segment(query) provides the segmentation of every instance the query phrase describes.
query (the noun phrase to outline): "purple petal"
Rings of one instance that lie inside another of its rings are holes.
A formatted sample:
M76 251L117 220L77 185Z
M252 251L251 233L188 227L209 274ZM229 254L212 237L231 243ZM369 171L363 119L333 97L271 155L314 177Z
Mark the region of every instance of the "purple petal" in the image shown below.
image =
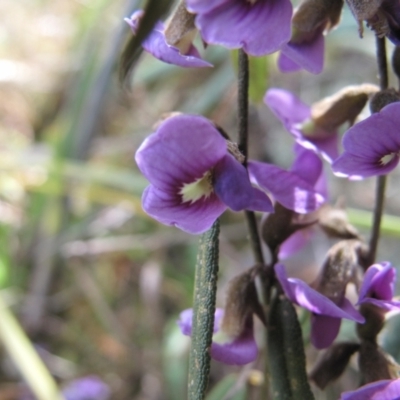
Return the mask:
M206 8L206 12L198 14L196 18L196 24L199 29L204 40L208 43L213 44L218 44L230 48L243 48L249 55L259 56L271 53L277 50L285 43L289 40L291 33L291 26L292 6L290 0L260 0L252 4L249 2L241 0L232 0L223 2L218 1L216 6L210 6Z
M211 1L207 0L186 0L186 3L188 11L193 13L200 14L208 12L227 3L230 3L231 0L215 0Z
M322 174L323 166L321 159L316 155L314 151L309 150L299 145L295 146L296 158L290 170L293 172L305 181L314 186Z
M287 240L283 242L279 249L279 260L283 260L293 255L302 249L310 240L314 235L316 233L314 227L308 227L310 228L305 228L298 231L291 235Z
M164 31L164 25L160 22L158 22L153 30L149 35L142 43L142 47L156 58L167 63L183 67L212 67L212 65L201 58L195 46L191 45L187 54L181 54L178 48L170 45L166 42ZM143 15L143 11L136 11L130 18L124 18L131 28L135 35L140 21Z
M282 89L269 89L264 96L264 102L283 124L288 131L291 131L294 125L301 123L311 117L311 111L310 107L303 103L300 99L290 92Z
M325 296L313 289L302 280L295 278L287 278L284 266L278 263L275 267L275 273L285 293L290 300L313 313L338 318L344 318L361 323L365 321L364 317L356 310L346 298L343 299L340 306L335 304L335 303Z
M400 301L390 300L382 300L368 297L359 303L367 303L375 305L377 307L382 309L386 311L399 311L400 309Z
M324 37L321 29L315 33L314 37L310 42L296 43L289 42L282 47L281 51L285 56L293 61L293 64L301 67L314 74L322 73L324 61ZM287 61L283 60L277 65L280 67L290 66ZM282 72L293 72L289 70L281 69Z
M231 155L227 154L214 168L214 188L215 192L222 202L229 206L232 210L237 211L248 209L258 211L269 212L273 211L272 203L266 194L252 187L248 175L246 168L241 164Z
M185 310L180 313L179 319L177 323L182 333L187 336L191 336L192 331L193 309L191 308ZM222 320L224 314L224 310L220 308L216 308L214 315L214 324L213 333L219 332L219 327Z
M83 378L77 379L68 384L62 391L65 400L106 400L110 399L111 391L108 385L96 376L88 376Z
M396 271L389 262L379 264L375 264L369 267L366 272L360 290L359 299L359 303L362 303L367 296L376 298L380 300L391 300L393 296Z
M287 73L296 72L302 70L302 67L296 63L290 58L288 57L281 51L278 58L278 67L281 72Z
M180 191L184 183L192 183L199 179L227 154L226 142L210 121L200 116L190 115L179 115L169 118L161 123L156 132L147 138L136 152L135 158L140 170L149 181L159 189L176 193Z
M354 391L350 391L342 393L340 400L400 400L400 379L396 379L394 380L382 380L370 383Z
M208 197L199 199L193 203L189 202L182 203L181 197L169 192L158 189L151 185L145 189L142 198L142 203L144 211L158 221L164 224L174 226L186 232L193 234L199 234L204 232L210 228L215 221L226 209L226 205L221 202L217 196L213 193Z
M248 169L251 176L262 189L270 191L276 200L287 208L302 214L310 212L315 210L323 204L325 200L322 195L316 192L312 186L294 173L282 169L274 165L253 161L248 162Z
M315 348L319 349L323 349L329 347L338 335L341 323L341 318L335 318L323 315L312 314L311 323L311 341Z
M332 167L334 172L349 176L359 176L366 177L386 174L395 168L399 162L400 140L400 132L399 128L400 120L400 103L396 102L385 107L378 113L373 114L368 118L356 124L345 133L343 140L344 153L333 163ZM390 157L386 160L382 160L383 157Z
M258 353L257 345L254 338L252 325L245 329L241 336L228 343L220 344L213 341L211 348L211 355L213 359L229 365L244 365L254 361L257 357Z

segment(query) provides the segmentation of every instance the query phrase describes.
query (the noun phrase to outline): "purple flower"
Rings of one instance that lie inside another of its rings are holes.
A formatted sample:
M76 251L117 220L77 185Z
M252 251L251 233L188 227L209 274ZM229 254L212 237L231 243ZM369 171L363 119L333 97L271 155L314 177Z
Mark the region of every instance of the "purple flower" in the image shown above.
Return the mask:
M322 73L324 61L324 38L323 34L324 28L322 25L306 40L299 41L291 40L281 48L281 52L278 61L278 67L283 72L295 72L304 69L314 74Z
M339 175L367 177L387 174L396 167L399 161L400 145L400 102L396 102L386 106L379 112L373 114L369 117L350 128L345 134L343 138L344 153L332 164L333 171Z
M77 379L68 384L62 391L65 400L106 400L110 399L111 393L109 386L105 383L99 378L95 376L89 376Z
M201 233L210 228L213 223L228 207L235 211L247 209L257 211L269 212L273 210L272 204L266 194L251 185L246 168L228 152L226 141L210 121L200 116L190 115L178 115L169 118L161 123L156 132L146 139L136 153L135 158L140 170L151 183L144 191L142 201L144 210L158 221L167 225L173 225L190 233Z
M320 129L316 132L308 133L307 128L311 120L311 108L303 103L294 95L288 91L279 89L271 89L266 92L264 101L274 114L278 117L285 127L294 137L297 143L304 147L320 154L330 163L338 157L338 136L336 131L324 131Z
M325 296L313 289L302 280L295 278L288 278L286 274L285 267L280 263L275 266L275 273L287 297L294 303L312 312L311 325L311 341L314 346L319 349L328 347L335 339L339 331L342 318L352 320L360 323L364 323L365 319L352 305L344 296L338 305Z
M168 44L166 41L164 33L164 24L158 21L150 35L141 43L144 50L151 54L156 58L167 63L183 67L212 67L212 65L201 58L196 48L193 44L190 44L187 50L184 54L177 48ZM130 18L125 18L125 20L129 25L134 34L136 34L140 21L144 14L143 10L138 10L132 14Z
M360 289L358 304L368 303L373 304L378 307L388 311L391 310L400 310L400 302L398 301L392 300L394 291L394 285L396 277L396 269L388 262L382 262L384 263L375 264L369 267L365 273L362 285Z
M251 55L259 56L275 52L290 39L291 27L292 6L290 0L187 0L187 7L190 12L196 13L196 25L200 31L204 41L210 44L216 44L231 48L243 48L245 52Z
M233 338L224 343L213 341L211 347L210 354L212 358L220 362L231 365L242 365L247 364L255 360L258 354L258 349L254 338L252 320L250 319L244 330L239 337ZM181 330L184 335L190 336L192 332L192 325L193 309L187 309L182 312L178 321L178 324ZM216 309L214 323L214 335L220 331L219 326L224 315L224 310L220 309Z
M255 183L265 190L270 191L277 201L287 208L301 214L308 213L315 210L321 206L325 200L324 196L314 190L314 186L322 171L322 162L313 152L299 146L296 149L297 156L295 162L290 171L287 171L274 165L253 161L248 161L248 170Z
M382 380L370 383L354 391L350 391L342 393L340 400L400 400L400 379L396 379L394 380Z

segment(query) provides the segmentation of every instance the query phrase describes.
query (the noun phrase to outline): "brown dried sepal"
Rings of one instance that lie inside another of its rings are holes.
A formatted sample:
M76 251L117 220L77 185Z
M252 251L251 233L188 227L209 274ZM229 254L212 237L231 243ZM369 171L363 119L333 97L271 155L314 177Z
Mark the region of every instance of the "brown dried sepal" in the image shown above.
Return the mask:
M295 31L308 32L314 32L322 26L324 30L328 31L335 27L339 23L341 12L343 5L343 0L304 0L294 14L292 20L292 25ZM296 37L291 39L296 43Z
M320 389L324 389L329 383L340 377L348 364L351 357L360 348L360 344L355 342L340 342L332 345L317 362L308 376Z
M238 337L244 330L253 313L256 314L265 324L265 318L263 309L259 302L255 284L255 279L260 270L261 266L254 266L245 272L235 277L229 282L229 286L226 293L226 297L224 315L221 325L222 331L232 337Z
M378 86L370 84L364 84L360 85L348 86L331 96L327 97L312 105L311 110L311 118L315 125L320 128L327 131L331 131L336 129L345 122L349 122L351 126L366 104L370 96L379 90Z
M360 274L361 270L359 260L360 255L366 251L366 246L361 240L343 240L332 246L328 252L319 275L311 285L315 289L330 299L337 304L341 302L345 294L346 289L348 282L353 282L357 285L360 279Z
M394 379L398 377L397 372L399 368L398 364L374 342L370 341L363 341L360 346L358 363L362 377L363 383L366 384L380 380L390 379Z
M357 324L357 333L358 337L362 340L376 341L377 336L384 327L385 319L385 313L386 311L372 304L366 303L361 305L359 312L365 317L365 324Z
M346 212L343 208L332 206L328 204L324 204L319 210L319 218L318 223L323 230L329 237L343 239L360 239L360 236L357 230L348 220Z
M187 11L185 1L181 0L172 15L170 19L166 23L165 32L165 38L167 43L178 48L182 54L186 54L188 51L196 34L196 29L194 21L195 19L195 14L192 14Z
M294 233L299 229L303 229L317 222L317 218L314 214L304 215L301 216L293 211L286 208L276 201L274 208L275 208L275 212L266 216L268 217L261 222L261 235L264 241L268 246L272 254L277 254L280 245Z
M380 111L386 106L392 103L400 101L400 94L395 89L391 88L390 88L378 92L373 95L370 100L370 107L371 113L376 113Z

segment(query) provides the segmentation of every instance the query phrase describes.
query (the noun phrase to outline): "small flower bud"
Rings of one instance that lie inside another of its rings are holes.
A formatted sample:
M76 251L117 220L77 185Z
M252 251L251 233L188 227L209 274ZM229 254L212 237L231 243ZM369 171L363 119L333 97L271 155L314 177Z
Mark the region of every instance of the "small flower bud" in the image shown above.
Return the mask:
M358 280L359 268L359 253L365 248L365 244L359 240L342 240L333 246L328 252L320 273L311 286L337 304L341 302L344 296L347 284Z
M398 92L394 89L393 88L389 88L378 92L373 95L370 100L370 107L371 113L375 113L380 111L386 106L389 104L400 101L400 96Z
M397 45L394 49L392 56L392 64L393 70L399 80L400 78L400 47L398 46Z
M185 1L180 1L176 9L169 20L166 24L165 31L165 38L168 44L178 48L182 54L186 54L188 51L196 34L196 30L194 22L195 18L195 15L190 13L187 11Z
M348 364L352 355L360 349L360 344L353 342L340 342L332 345L317 362L310 373L309 377L311 378L320 389L324 389L329 383L340 377Z
M258 299L254 280L259 271L260 266L256 266L230 280L226 296L224 315L221 325L221 330L228 335L232 337L238 337L244 330L253 313L257 314L264 323L265 320L264 313Z
M386 310L380 308L372 304L365 303L360 306L360 312L365 318L365 324L357 324L357 333L360 339L364 340L375 341L377 336L382 329L384 325L385 319L385 314Z
M345 122L348 122L352 125L366 104L370 95L377 92L379 89L376 85L368 84L361 84L363 85L352 86L348 86L342 89L334 95L325 98L318 102L313 104L311 110L311 118L316 126L326 131L331 131L336 129Z
M354 226L350 224L347 218L347 215L344 209L338 207L334 207L328 204L325 204L320 208L319 213L319 218L318 223L320 226L329 237L344 239L360 239L359 233Z
M395 378L392 373L394 362L388 355L381 350L375 342L367 341L362 341L359 352L359 360L358 360L360 371L362 375L363 381L365 384L381 380Z

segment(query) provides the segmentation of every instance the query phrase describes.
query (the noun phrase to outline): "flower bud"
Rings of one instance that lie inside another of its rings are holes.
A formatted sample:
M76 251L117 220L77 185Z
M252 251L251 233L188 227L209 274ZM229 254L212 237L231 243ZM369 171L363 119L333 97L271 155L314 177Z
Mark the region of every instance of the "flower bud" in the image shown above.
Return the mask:
M386 379L392 379L396 377L392 372L394 363L387 354L382 351L375 342L367 341L362 341L359 352L359 359L358 361L364 384Z
M380 111L386 106L389 104L400 101L400 96L398 92L394 89L393 88L389 88L378 92L373 95L370 100L370 107L371 113L375 113Z
M182 54L186 54L188 51L197 32L195 26L194 22L195 18L195 14L192 14L187 11L185 1L180 1L176 9L169 20L166 24L165 31L165 36L166 42L170 45L178 48Z
M351 357L360 347L360 343L350 342L340 342L332 345L317 362L310 373L309 377L311 378L320 389L324 389L329 383L340 377L348 364Z
M313 104L311 110L311 118L316 126L326 131L332 131L336 129L345 122L348 122L352 125L366 104L370 95L377 92L379 90L378 86L370 84L361 84L363 85L352 86L348 86L342 89L334 95L325 98L318 102Z
M367 246L359 240L342 240L333 246L328 252L320 273L311 286L337 304L341 302L345 293L347 284L350 282L358 281L359 267L359 254Z
M255 278L259 272L260 266L256 266L235 277L229 282L229 286L226 295L226 299L223 319L221 325L221 330L228 335L232 337L238 337L243 332L254 312L264 323L265 321L264 312L258 300L255 282Z
M318 223L320 226L329 237L344 239L360 239L359 233L354 226L350 224L347 218L347 215L344 209L338 207L334 207L328 204L325 204L320 208L319 213L319 218Z

